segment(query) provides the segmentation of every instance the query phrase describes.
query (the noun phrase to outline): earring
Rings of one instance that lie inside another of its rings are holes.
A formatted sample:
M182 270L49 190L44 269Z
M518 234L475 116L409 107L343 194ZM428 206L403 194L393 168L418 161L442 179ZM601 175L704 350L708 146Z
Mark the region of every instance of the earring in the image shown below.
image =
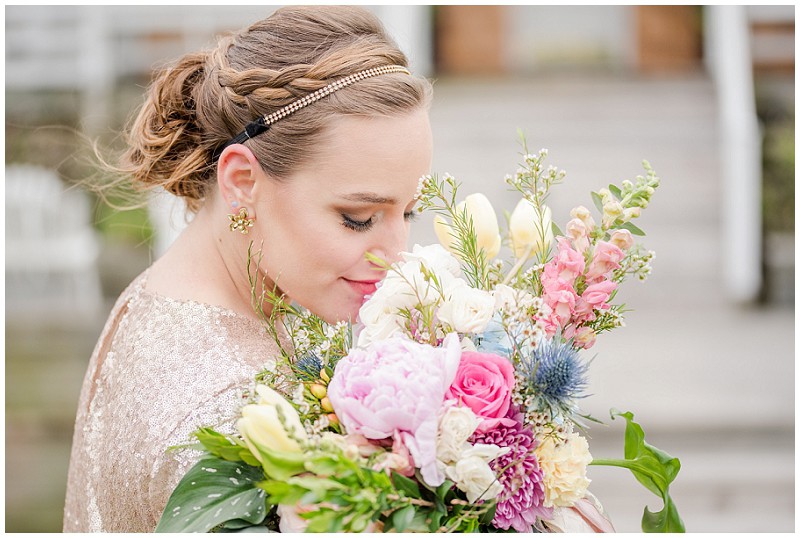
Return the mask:
M247 208L241 207L238 214L229 214L228 217L230 220L230 230L234 231L238 230L245 235L249 233L249 228L253 227L255 218L248 218Z

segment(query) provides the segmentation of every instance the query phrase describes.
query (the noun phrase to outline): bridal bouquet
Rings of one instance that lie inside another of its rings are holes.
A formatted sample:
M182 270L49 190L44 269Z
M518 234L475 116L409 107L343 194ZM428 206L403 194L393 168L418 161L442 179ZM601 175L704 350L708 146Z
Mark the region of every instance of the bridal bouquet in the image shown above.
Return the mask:
M254 295L254 305L272 304L269 315L258 307L276 341L283 345L278 369L258 375L253 401L242 408L235 436L205 428L195 432L204 457L188 472L171 497L156 531L228 531L258 526L266 530L424 532L614 530L589 490L589 464L628 467L638 481L663 500L662 511L644 510L643 531L683 532L683 525L668 490L680 467L679 461L645 442L643 432L630 413L611 412L626 420L624 460L593 460L583 432L591 419L578 408L586 386L589 364L582 354L600 334L623 325L624 305L614 302L619 285L630 276L645 280L653 255L634 240L644 233L632 222L648 204L660 181L646 162L646 175L592 193L598 220L585 206L575 206L563 232L554 222L545 201L550 188L563 180L565 173L544 165L546 150L524 155L524 166L505 180L522 195L502 234L493 207L481 193L458 202L458 186L451 176L422 178L419 190L420 209L436 211L435 226L442 245L416 246L394 265L371 257L388 274L360 310L358 324L329 324L268 291ZM512 264L495 259L504 243L511 249Z

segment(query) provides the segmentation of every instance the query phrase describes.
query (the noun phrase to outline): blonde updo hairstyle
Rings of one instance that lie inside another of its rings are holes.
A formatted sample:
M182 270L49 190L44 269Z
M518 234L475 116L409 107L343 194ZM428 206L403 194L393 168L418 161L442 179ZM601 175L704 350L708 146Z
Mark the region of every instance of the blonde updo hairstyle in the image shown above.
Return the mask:
M338 79L366 69L388 65L407 66L407 59L386 33L378 18L365 9L353 7L316 6L312 7L286 7L235 35L221 38L215 50L187 54L174 66L161 72L150 86L146 99L128 132L128 148L122 157L121 170L132 178L135 188L145 190L157 187L184 198L190 211L197 212L215 182L216 164L212 158L213 152L242 131L248 123ZM313 157L315 148L329 120L338 115L373 116L399 115L429 105L431 84L423 78L394 72L369 78L339 90L273 124L269 130L245 142L268 175L280 180Z

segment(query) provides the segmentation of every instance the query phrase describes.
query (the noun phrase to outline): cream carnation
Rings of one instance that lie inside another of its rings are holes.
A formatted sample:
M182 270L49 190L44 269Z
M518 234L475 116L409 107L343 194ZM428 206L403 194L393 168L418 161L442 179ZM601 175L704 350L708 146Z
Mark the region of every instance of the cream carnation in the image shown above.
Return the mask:
M543 480L545 492L545 500L542 506L549 507L558 506L569 507L585 496L590 481L586 475L587 467L592 460L587 441L574 432L567 435L563 442L548 436L542 440L535 452L544 476Z

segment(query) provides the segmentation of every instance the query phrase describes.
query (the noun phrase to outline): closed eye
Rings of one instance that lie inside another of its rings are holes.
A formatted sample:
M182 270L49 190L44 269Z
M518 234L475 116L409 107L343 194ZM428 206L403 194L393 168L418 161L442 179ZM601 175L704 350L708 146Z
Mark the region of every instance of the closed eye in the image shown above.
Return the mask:
M342 224L346 227L352 230L361 232L369 230L373 226L374 222L374 216L364 221L357 220L352 218L345 214L342 214L343 221Z

